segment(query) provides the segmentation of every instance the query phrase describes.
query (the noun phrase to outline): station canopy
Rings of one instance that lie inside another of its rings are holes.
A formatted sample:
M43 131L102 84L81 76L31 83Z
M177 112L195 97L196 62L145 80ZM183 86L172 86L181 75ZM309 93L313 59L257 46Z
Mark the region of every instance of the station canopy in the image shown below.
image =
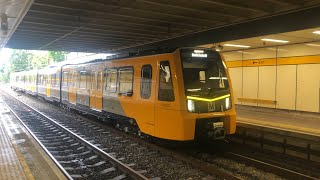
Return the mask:
M34 0L28 11L8 41L5 47L19 49L46 50L77 52L102 52L107 53L125 50L144 48L153 48L173 46L192 46L230 40L271 33L278 33L288 30L298 30L299 28L314 27L318 26L320 22L314 23L320 16L320 0L261 0L257 1L239 0L154 0ZM300 21L306 22L303 26Z

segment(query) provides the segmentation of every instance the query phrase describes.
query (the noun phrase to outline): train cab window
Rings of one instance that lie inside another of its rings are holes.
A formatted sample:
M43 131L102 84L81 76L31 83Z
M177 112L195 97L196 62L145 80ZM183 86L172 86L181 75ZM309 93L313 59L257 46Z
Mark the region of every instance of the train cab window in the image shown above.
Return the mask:
M145 99L149 99L149 98L151 94L152 77L152 66L150 65L144 65L141 70L141 77L140 92L140 96Z
M106 70L106 79L105 90L109 92L116 92L117 90L117 69L110 69Z
M94 90L96 89L96 83L97 85L96 78L96 73L97 72L93 71L91 73L91 89Z
M102 77L102 73L100 70L97 74L97 90L101 90L101 85L102 81L101 83Z
M68 72L63 72L62 77L63 81L62 79L62 87L68 87Z
M87 87L87 76L86 71L82 71L80 72L80 76L79 80L80 80L79 84L79 88L82 89L86 89Z
M132 95L133 91L133 70L134 69L130 68L119 69L119 93L124 94L130 96Z
M163 101L173 101L175 100L174 93L172 78L169 61L162 61L160 62L159 77L160 77L159 84L158 100Z

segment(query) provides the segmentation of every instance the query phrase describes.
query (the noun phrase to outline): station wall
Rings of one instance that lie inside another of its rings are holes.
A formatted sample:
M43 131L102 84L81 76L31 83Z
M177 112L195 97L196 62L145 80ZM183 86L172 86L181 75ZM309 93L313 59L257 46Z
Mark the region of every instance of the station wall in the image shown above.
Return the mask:
M297 44L291 45L254 49L248 49L240 51L224 52L223 55L226 61L230 73L236 104L282 109L312 112L320 112L320 45L316 44Z

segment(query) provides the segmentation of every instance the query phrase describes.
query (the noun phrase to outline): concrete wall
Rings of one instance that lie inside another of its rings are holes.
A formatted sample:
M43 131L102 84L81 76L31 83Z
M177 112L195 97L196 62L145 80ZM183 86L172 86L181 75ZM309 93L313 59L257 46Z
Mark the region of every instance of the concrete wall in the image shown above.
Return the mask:
M296 44L269 48L251 49L247 49L242 51L224 52L223 55L227 63L232 81L236 104L274 108L302 111L315 112L320 112L320 46L314 46L314 44Z

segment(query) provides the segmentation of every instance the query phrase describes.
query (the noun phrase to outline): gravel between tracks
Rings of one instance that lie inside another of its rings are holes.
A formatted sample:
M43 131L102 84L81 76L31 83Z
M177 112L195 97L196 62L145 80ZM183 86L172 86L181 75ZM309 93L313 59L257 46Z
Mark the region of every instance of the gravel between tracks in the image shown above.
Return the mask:
M123 136L120 136L109 131L109 132L95 125L86 119L75 115L46 102L24 95L16 95L19 99L36 108L50 117L64 124L73 131L86 137L90 137L93 143L98 145L108 153L112 154L118 159L127 164L132 164L133 169L145 171L144 175L151 178L172 179L218 179L190 166L183 162L178 161L171 157L165 156L158 152L150 149L131 140ZM270 173L266 173L253 167L248 167L241 163L223 158L209 156L209 158L202 154L197 158L205 161L220 169L222 169L245 179L281 179L280 177Z

